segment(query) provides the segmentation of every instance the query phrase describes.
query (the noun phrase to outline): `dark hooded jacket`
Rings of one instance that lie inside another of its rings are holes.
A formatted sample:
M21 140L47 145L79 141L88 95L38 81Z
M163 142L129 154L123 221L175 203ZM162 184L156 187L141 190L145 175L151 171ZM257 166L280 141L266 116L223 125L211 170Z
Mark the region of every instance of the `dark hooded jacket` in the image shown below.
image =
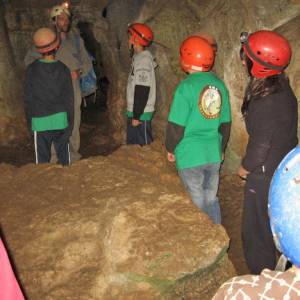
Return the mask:
M271 177L279 164L286 154L298 144L297 132L298 122L298 113L297 100L291 88L287 79L286 79L278 90L274 93L264 97L256 96L250 99L248 110L245 119L246 127L249 137L246 153L242 161L242 166L252 174L262 174ZM279 76L285 76L283 73Z

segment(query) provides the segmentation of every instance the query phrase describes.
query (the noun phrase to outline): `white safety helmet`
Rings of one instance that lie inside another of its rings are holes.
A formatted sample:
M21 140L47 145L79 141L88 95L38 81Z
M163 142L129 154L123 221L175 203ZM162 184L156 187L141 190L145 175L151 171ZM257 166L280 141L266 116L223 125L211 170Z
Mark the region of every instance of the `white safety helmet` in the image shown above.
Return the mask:
M54 6L51 10L50 13L50 17L51 19L55 18L63 13L64 13L69 17L71 17L71 14L68 8L69 6L67 2L62 3L64 4Z

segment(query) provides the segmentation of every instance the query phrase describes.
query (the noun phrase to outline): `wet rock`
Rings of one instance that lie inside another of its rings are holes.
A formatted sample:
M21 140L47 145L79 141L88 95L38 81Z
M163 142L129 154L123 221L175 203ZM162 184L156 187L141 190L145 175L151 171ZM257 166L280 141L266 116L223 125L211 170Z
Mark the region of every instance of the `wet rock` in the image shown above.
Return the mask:
M235 273L226 253L229 240L223 227L212 223L209 218L195 207L183 190L175 171L165 160L160 150L161 145L157 143L150 147L124 146L110 156L83 160L67 168L49 164L36 166L31 164L20 168L4 165L0 165L0 198L4 200L0 202L1 225L21 279L29 299L183 299L210 299L220 284Z

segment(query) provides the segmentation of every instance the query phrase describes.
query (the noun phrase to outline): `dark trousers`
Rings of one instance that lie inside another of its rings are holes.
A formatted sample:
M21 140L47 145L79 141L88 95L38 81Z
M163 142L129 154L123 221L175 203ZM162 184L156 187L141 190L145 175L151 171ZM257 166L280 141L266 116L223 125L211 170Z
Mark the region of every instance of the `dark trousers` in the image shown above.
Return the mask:
M34 132L35 153L36 159L36 164L43 163L49 163L51 158L51 147L52 142L57 156L58 162L64 166L66 165L70 165L70 154L69 149L68 138L66 138L66 134L65 130L52 130L48 131Z
M153 142L152 131L151 121L141 121L141 124L137 126L136 127L132 126L132 119L128 117L127 122L127 144L132 144L145 145L149 144Z
M276 248L272 236L268 214L268 195L271 178L267 178L262 175L254 176L249 174L244 190L244 206L242 220L242 238L244 254L248 267L252 274L260 274L263 269L266 268L273 270L276 266Z

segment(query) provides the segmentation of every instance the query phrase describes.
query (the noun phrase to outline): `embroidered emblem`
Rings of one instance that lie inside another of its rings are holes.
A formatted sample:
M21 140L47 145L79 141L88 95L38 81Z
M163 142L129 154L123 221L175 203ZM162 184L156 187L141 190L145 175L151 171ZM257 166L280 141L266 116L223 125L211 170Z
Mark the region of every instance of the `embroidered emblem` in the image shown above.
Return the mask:
M143 83L145 83L149 81L148 76L149 75L145 73L147 72L141 72L140 74L139 72L138 78L138 82Z
M222 97L220 91L214 86L206 86L200 95L198 105L200 111L203 116L207 119L214 119L219 117L221 108L222 101Z

